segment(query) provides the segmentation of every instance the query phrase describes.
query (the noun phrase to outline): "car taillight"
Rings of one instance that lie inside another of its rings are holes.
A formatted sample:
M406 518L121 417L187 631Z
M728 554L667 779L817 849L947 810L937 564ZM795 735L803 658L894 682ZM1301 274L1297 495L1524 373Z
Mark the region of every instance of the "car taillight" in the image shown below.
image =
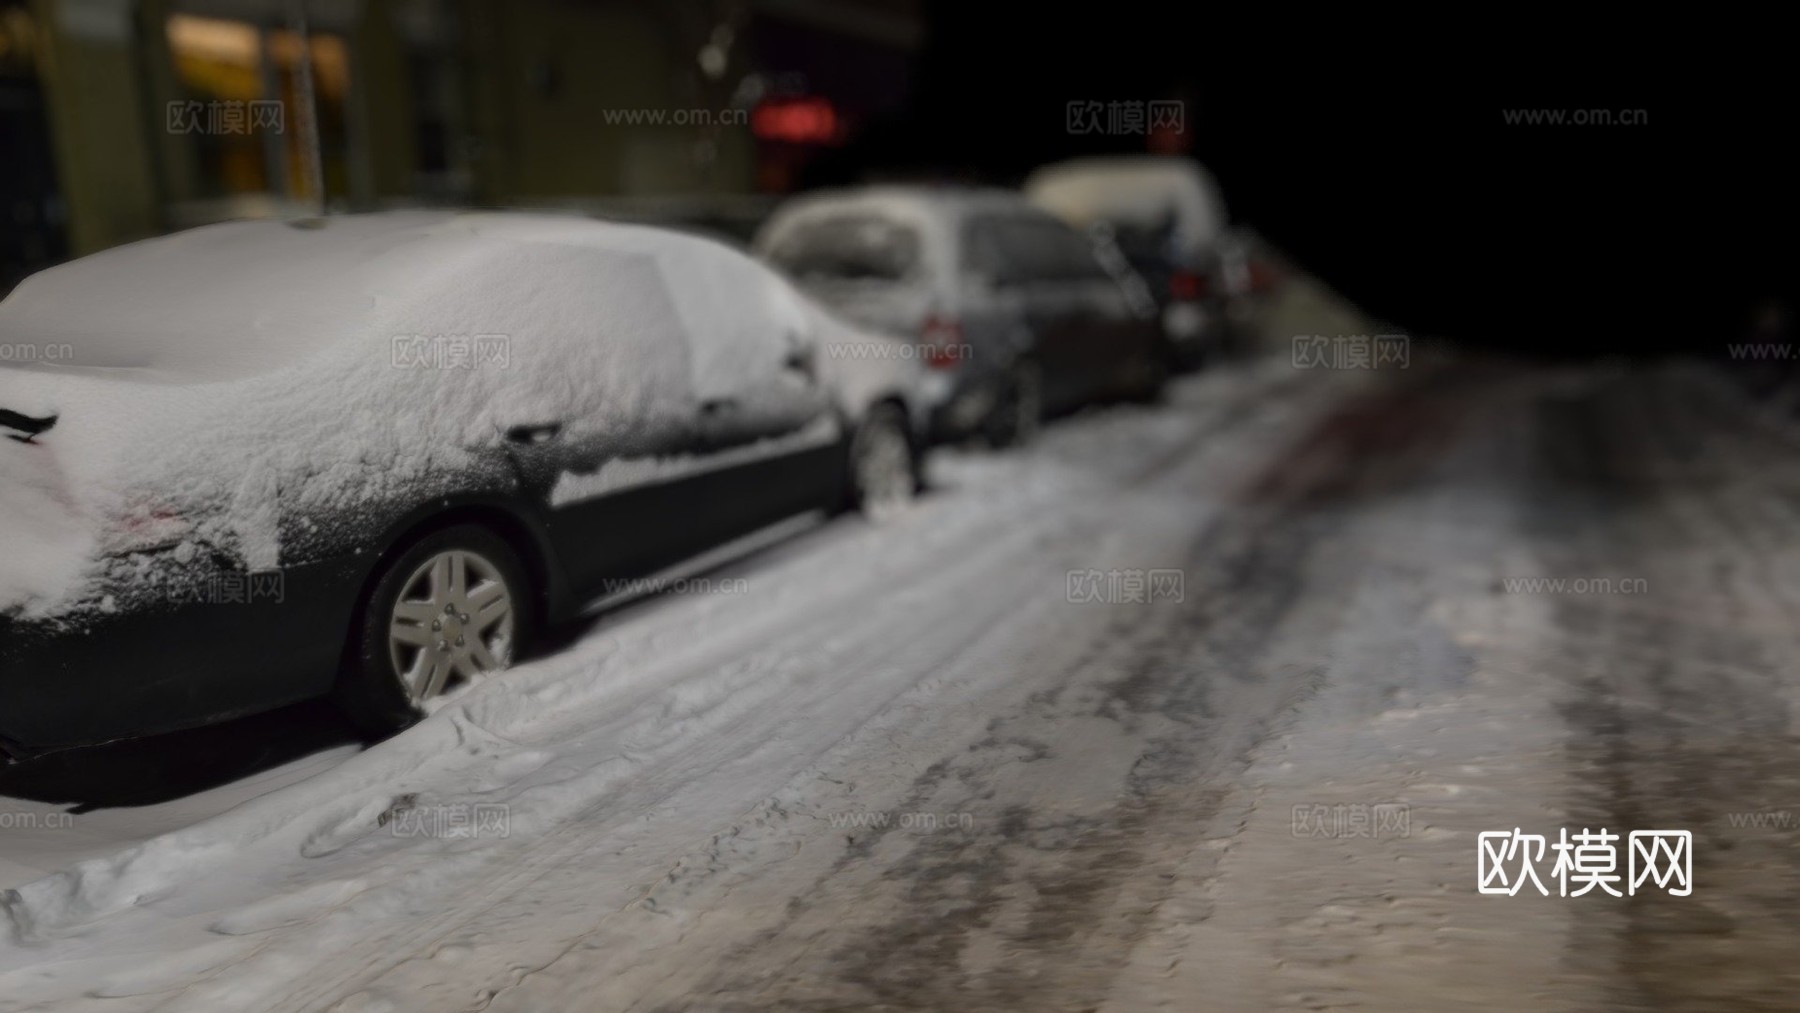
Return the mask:
M193 531L193 525L174 510L160 504L141 504L121 515L105 542L107 551L117 553L150 551L180 544Z
M1250 290L1254 293L1261 294L1274 288L1279 280L1279 273L1273 265L1260 259L1252 258L1249 264Z
M1171 299L1179 301L1192 301L1205 298L1208 288L1208 279L1204 274L1183 270L1176 270L1171 275L1169 281L1169 292Z
M952 368L964 360L964 347L961 323L952 318L932 316L925 323L921 332L923 359L929 367L937 369Z

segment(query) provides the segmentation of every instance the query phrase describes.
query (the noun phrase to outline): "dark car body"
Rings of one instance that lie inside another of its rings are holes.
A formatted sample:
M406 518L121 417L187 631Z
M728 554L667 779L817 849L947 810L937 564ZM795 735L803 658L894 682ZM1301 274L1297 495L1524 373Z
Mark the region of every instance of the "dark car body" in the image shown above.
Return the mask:
M1173 358L1182 366L1195 366L1212 354L1233 351L1242 338L1243 320L1254 281L1254 269L1245 240L1231 228L1219 186L1205 167L1187 157L1164 155L1090 156L1041 167L1026 180L1023 190L1033 203L1116 249L1145 282L1161 316Z
M40 432L0 431L0 538L53 548L0 561L0 741L13 755L188 727L326 694L338 675L353 619L384 564L426 532L472 521L501 536L530 571L535 613L552 621L574 614L618 585L799 513L839 505L845 496L848 432L872 405L895 405L916 420L911 367L898 356L826 356L827 346L892 345L823 314L756 262L716 244L655 229L516 215L382 215L339 218L318 229L243 222L150 241L35 276L0 307L0 332L68 338L74 359L0 369L0 403L17 418L56 420ZM135 336L81 336L93 323L68 300L110 279L142 279L146 294L174 290L173 305L124 311ZM460 334L506 339L506 363L410 361ZM183 308L211 279L231 284L241 309ZM163 338L218 327L222 342L164 355Z

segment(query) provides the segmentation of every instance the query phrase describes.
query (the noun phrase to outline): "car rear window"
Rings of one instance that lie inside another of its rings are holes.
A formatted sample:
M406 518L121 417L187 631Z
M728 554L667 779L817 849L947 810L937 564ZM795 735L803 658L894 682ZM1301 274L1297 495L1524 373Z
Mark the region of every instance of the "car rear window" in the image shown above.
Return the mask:
M789 228L767 253L768 261L788 275L800 281L901 281L915 274L919 268L921 240L915 227L875 214L852 214L801 222Z
M971 220L968 232L972 265L1010 279L1037 281L1069 281L1094 280L1107 277L1088 240L1070 228L1048 217L1006 214L980 217Z

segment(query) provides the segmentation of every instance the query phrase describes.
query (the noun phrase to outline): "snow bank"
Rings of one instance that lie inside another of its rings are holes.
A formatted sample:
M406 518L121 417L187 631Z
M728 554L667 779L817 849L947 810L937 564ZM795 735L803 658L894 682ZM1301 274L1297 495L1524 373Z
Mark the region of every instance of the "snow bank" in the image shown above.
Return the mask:
M516 926L546 941L560 938L551 892L586 919L618 894L640 894L705 835L719 831L845 736L882 744L892 727L919 728L918 708L950 684L1012 678L997 658L1065 609L1063 570L1125 555L1118 488L1196 447L1209 448L1180 471L1217 482L1221 465L1246 454L1236 437L1196 441L1196 417L1186 411L1128 408L1055 429L1025 455L948 455L934 462L937 495L895 525L833 524L797 546L742 563L755 595L675 595L606 621L570 649L462 689L417 726L308 780L271 791L197 824L0 895L12 933L0 942L0 995L29 1006L99 989L118 994L186 986L184 993L155 999L192 1009L322 1008L360 987L341 980L377 951L400 955L429 938L429 971L458 989L504 938L455 931L446 903L483 907L518 891ZM1274 380L1293 376L1284 363L1254 384L1225 371L1194 378L1171 395L1213 426L1246 414L1280 419ZM386 814L475 803L509 806L510 836L456 839L400 834ZM1185 540L1194 498L1140 490L1129 501ZM1283 427L1244 426L1253 441L1275 441ZM577 869L592 893L544 872ZM868 775L907 785L913 767ZM439 1006L438 992L386 991ZM1082 611L1097 636L1106 612ZM218 937L255 945L242 958Z

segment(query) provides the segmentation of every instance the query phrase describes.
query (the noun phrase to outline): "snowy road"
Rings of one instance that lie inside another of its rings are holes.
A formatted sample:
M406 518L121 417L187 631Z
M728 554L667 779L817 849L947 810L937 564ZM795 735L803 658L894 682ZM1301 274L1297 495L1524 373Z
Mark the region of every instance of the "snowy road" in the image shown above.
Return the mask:
M1790 1008L1800 984L1785 953L1800 933L1795 825L1743 819L1799 811L1800 676L1791 664L1800 599L1800 474L1789 438L1761 426L1696 370L1618 373L1418 362L1403 372L1297 372L1284 362L1214 371L1180 384L1164 407L1114 409L1068 421L1024 454L946 454L934 464L935 493L891 526L840 518L708 575L707 593L669 594L603 616L560 651L449 700L421 726L361 754L339 747L135 820L105 809L0 846L9 934L0 946L0 1009L1234 1009L1343 1007ZM1475 894L1477 832L1599 827L1694 831L1694 896L1489 897ZM1375 833L1296 833L1296 812L1319 807L1403 807L1405 824ZM1179 570L1183 584L1135 586L1105 574ZM47 879L63 834L84 864Z

